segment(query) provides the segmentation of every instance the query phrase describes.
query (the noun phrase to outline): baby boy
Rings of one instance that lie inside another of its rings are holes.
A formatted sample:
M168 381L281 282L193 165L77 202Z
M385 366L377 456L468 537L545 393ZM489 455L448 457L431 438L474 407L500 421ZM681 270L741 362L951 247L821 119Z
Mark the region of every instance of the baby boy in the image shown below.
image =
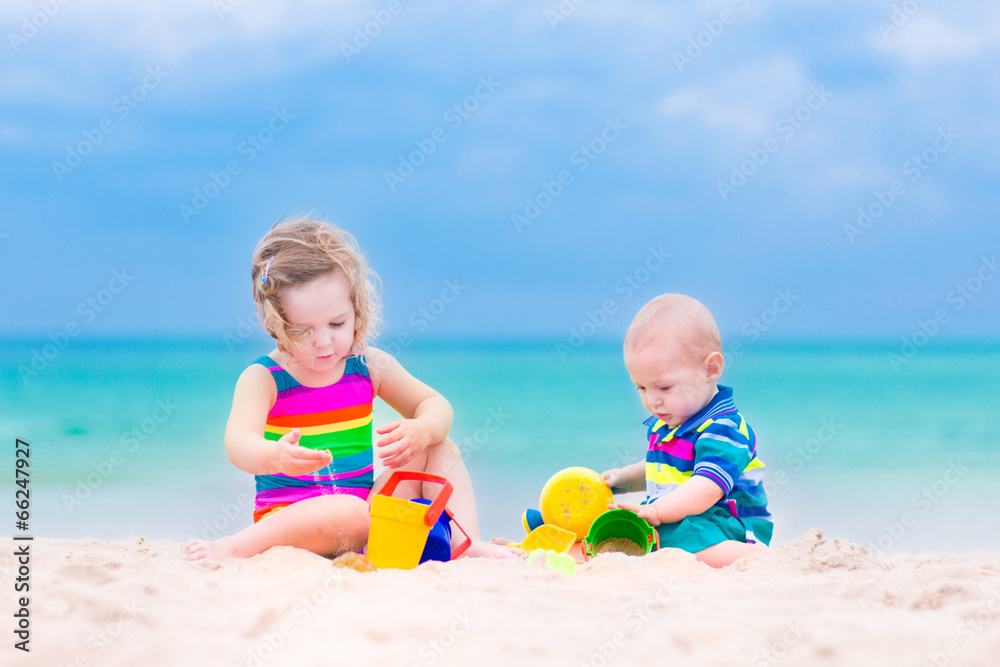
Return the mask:
M658 530L661 547L679 548L694 554L699 560L717 568L728 565L744 555L767 549L773 530L763 485L764 465L757 457L755 434L735 406L731 387L716 384L724 369L719 329L707 308L692 297L667 293L651 300L637 313L624 338L624 362L644 406L653 415L644 422L648 427L648 449L645 461L602 473L614 493L637 491L645 487L647 499L643 505L620 503L616 507L635 511Z

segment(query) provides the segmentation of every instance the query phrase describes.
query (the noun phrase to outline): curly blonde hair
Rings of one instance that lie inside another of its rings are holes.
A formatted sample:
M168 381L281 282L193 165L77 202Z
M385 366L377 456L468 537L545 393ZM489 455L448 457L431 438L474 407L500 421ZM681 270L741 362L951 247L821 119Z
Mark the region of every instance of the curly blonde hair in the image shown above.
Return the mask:
M369 267L354 238L351 234L328 223L305 217L277 222L258 244L254 252L251 273L253 284L253 295L262 327L274 338L280 351L289 354L291 343L305 334L294 331L286 319L280 300L280 292L284 287L301 285L331 272L341 272L348 280L355 313L355 325L353 351L361 353L376 336L380 320L381 305L378 293L379 277Z

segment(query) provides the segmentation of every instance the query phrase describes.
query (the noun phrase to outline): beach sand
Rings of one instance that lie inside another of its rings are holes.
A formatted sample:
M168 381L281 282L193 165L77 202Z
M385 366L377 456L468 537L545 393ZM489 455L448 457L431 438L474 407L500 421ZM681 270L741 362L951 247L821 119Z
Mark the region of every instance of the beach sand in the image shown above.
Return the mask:
M818 530L723 570L712 570L681 551L665 550L641 558L609 553L579 567L573 577L521 561L462 560L424 565L413 571L387 570L364 574L332 567L328 559L289 547L276 548L252 559L190 562L183 544L139 538L112 542L36 538L31 547L31 654L14 650L10 628L1 652L3 665L336 665L628 665L944 665L996 667L1000 656L1000 554L878 556L848 541L826 537ZM5 623L12 627L14 550L5 547L0 558Z

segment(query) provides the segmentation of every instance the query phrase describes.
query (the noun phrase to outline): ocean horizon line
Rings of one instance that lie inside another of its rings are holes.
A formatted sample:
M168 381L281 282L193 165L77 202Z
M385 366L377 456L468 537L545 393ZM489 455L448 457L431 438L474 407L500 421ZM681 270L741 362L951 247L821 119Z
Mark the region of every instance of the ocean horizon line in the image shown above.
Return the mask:
M254 331L248 334L231 332L216 333L192 332L125 332L118 334L89 334L70 338L50 333L0 333L0 345L23 345L32 346L52 344L61 348L81 346L104 346L110 344L134 346L168 346L180 344L233 349L256 343L266 345L272 341L262 332ZM411 348L437 348L456 345L466 348L486 347L535 349L562 346L577 350L593 347L607 348L621 346L621 337L596 335L576 338L567 335L541 334L515 336L467 334L414 335L404 331L379 333L371 345L389 351ZM740 350L799 349L813 351L829 348L859 351L893 351L906 341L913 340L913 336L893 335L863 336L813 336L805 335L764 337L728 336L722 335L724 353L740 345ZM916 342L917 347L927 351L944 348L954 351L962 349L979 352L991 347L1000 352L1000 336L943 335Z

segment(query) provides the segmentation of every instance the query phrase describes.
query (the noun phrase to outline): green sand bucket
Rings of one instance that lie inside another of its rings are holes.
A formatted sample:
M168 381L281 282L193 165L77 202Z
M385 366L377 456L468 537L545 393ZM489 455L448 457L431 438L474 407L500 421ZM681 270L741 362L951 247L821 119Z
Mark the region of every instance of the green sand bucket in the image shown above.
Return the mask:
M640 518L634 511L622 509L614 509L601 514L593 523L588 534L583 541L583 549L585 556L591 558L601 553L610 552L620 552L632 555L646 555L653 550L654 545L659 548L658 534L645 519Z

